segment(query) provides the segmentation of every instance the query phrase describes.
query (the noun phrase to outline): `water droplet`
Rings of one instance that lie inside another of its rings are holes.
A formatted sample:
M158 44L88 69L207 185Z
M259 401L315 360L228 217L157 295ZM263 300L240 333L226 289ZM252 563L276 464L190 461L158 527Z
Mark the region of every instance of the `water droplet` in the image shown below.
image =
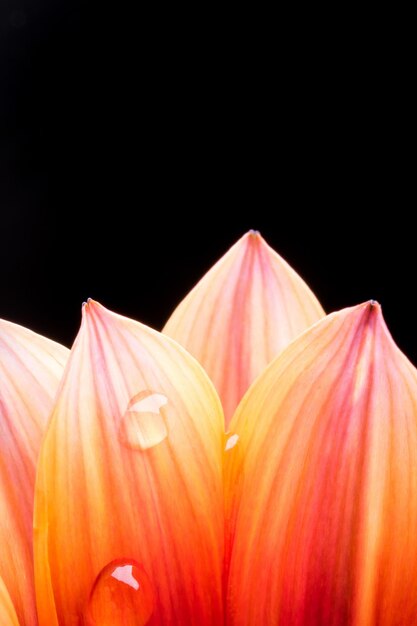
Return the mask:
M132 560L119 559L113 561L103 568L97 577L93 586L89 600L88 609L88 620L96 626L146 626L152 614L154 603L154 595L152 585L142 566Z
M225 449L224 447L225 452L235 447L238 442L239 438L239 435L235 434L226 433L226 437L227 437L225 444Z
M120 423L119 434L120 441L125 445L133 449L146 450L160 443L167 437L168 433L163 408L168 402L166 395L148 390L145 390L134 396L130 401Z

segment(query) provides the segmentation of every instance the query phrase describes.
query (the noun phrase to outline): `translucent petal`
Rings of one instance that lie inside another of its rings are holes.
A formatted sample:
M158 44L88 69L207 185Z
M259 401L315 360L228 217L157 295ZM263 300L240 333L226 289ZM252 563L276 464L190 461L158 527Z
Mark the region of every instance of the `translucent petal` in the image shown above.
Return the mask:
M81 619L99 621L101 626L180 624L206 626L223 623L222 584L223 533L222 445L223 417L217 394L200 365L172 340L140 324L117 315L90 301L85 307L82 328L74 346L40 458L35 504L35 565L40 626L71 626Z
M20 626L14 607L9 594L3 580L0 577L0 622L1 626Z
M33 575L32 536L34 486L37 459L42 437L69 351L66 348L15 324L0 319L0 532L0 574L10 594L20 622L26 626L35 626L37 622L36 615Z
M221 397L227 424L238 403L254 379L279 352L300 333L323 316L324 312L313 293L299 276L275 251L271 249L257 232L251 231L238 241L203 278L178 306L164 328L164 332L175 339L199 360L213 381Z
M282 353L256 382L241 403L232 422L232 431L239 435L240 455L229 460L228 485L228 517L233 539L229 582L228 609L231 626L275 626L286 624L293 626L396 626L417 625L417 372L395 345L385 326L379 306L372 302L331 315L307 331Z

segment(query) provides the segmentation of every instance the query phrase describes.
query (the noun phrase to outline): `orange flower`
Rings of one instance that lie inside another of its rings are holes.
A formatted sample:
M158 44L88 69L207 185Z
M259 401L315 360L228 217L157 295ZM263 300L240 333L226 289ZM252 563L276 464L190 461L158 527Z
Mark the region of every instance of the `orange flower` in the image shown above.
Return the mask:
M0 539L7 551L0 554L0 622L6 626L349 626L416 626L417 616L417 372L395 346L385 326L379 306L372 302L323 317L322 309L306 285L256 233L249 233L209 272L173 314L162 334L89 301L83 308L83 323L62 377L57 396L53 400L67 351L7 322L0 330L1 362L8 392L0 395L0 428L8 434L0 440L0 505L9 517L5 527L0 519ZM33 498L33 474L42 432L43 440L37 466L34 518L35 611L29 524ZM38 416L30 463L27 453L32 416ZM10 575L7 565L15 554L25 576ZM214 381L227 415L227 434L222 404L202 365ZM45 420L53 409L45 434Z

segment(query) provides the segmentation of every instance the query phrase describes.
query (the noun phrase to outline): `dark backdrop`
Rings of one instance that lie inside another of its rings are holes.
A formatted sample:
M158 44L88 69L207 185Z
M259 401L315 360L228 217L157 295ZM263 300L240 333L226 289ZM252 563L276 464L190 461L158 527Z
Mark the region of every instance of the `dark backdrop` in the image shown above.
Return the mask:
M417 335L415 331L415 227L411 224L416 203L410 150L412 146L410 89L403 64L397 64L393 50L377 41L369 42L369 31L355 30L355 36L338 31L323 37L309 34L309 15L275 30L266 16L206 16L206 29L196 17L195 29L172 27L172 14L140 20L121 9L110 14L88 12L78 0L3 0L0 6L0 200L1 222L0 273L0 316L19 322L69 345L78 329L81 302L91 296L109 307L160 328L175 305L218 257L249 228L257 228L308 282L329 311L373 298L380 301L396 342L417 364Z

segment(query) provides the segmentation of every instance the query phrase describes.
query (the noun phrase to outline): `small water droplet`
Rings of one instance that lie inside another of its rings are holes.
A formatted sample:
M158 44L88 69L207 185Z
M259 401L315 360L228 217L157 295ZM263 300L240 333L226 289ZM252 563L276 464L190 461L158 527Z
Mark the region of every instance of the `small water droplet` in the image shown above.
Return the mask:
M152 585L142 566L132 560L119 559L113 561L103 568L97 577L93 586L89 600L88 609L88 620L96 626L146 626L153 612L154 596Z
M146 450L160 443L167 437L168 433L164 413L164 406L168 403L168 399L164 394L155 392L149 390L145 390L135 395L130 401L126 411L121 420L119 431L119 439L125 445L133 449Z
M239 438L239 435L235 434L226 433L226 437L227 437L225 444L225 449L224 447L225 452L235 447L238 442Z

